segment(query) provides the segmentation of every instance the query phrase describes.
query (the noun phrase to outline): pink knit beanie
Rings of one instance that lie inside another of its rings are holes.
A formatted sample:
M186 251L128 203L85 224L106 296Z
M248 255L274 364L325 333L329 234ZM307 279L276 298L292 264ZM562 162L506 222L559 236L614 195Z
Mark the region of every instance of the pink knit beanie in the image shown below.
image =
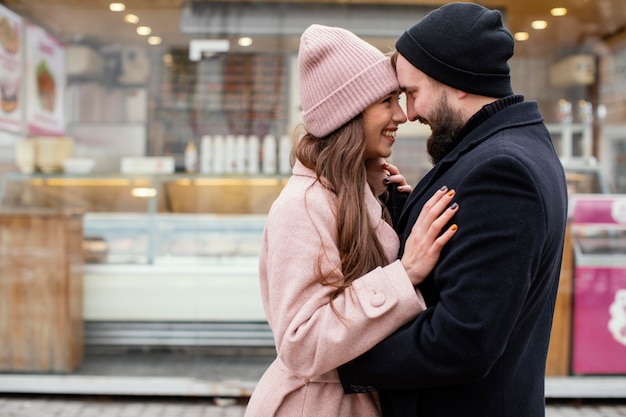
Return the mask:
M380 51L351 32L345 29L312 24L301 36L298 60L299 70L299 91L305 127L308 132L319 138L326 136L352 119L376 101L399 88L395 73L388 58Z

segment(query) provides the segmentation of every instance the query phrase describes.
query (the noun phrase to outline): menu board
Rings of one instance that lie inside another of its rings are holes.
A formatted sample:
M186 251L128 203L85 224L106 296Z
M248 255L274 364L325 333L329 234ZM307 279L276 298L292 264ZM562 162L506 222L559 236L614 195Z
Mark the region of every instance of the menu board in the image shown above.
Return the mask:
M66 81L65 76L65 48L61 42L41 28L26 22L26 67L25 71L26 95L26 118L28 133L34 135L60 136L65 134L64 111L64 94Z
M22 64L21 45L23 30L23 21L21 17L0 5L0 129L16 132L21 130L23 102L21 95L22 89Z

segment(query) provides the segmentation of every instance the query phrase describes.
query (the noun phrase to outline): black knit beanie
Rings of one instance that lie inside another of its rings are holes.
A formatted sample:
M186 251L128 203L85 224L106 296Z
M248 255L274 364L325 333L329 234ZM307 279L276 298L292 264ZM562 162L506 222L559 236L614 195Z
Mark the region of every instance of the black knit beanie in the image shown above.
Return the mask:
M513 94L510 82L508 60L513 55L514 43L512 35L502 24L502 17L499 11L487 9L479 4L457 2L447 4L429 13L420 21L402 34L396 43L396 50L414 66L429 76L444 84L472 94L499 98Z

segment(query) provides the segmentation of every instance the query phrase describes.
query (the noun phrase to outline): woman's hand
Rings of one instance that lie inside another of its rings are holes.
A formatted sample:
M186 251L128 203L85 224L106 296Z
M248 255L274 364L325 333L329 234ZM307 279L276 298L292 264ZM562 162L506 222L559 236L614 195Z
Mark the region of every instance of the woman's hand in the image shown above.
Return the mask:
M407 182L404 176L400 174L399 169L395 166L386 162L384 158L373 158L365 161L365 163L367 174L367 181L375 195L379 196L387 190L387 186L392 183L396 183L400 185L397 187L398 191L408 193L412 192L412 188Z
M458 227L454 224L441 234L443 228L457 212L459 207L457 203L450 204L455 194L455 190L448 190L447 187L442 187L424 205L417 220L413 226L410 234L405 244L405 249L401 261L414 286L420 284L432 270L439 258L440 253L443 247L454 235Z

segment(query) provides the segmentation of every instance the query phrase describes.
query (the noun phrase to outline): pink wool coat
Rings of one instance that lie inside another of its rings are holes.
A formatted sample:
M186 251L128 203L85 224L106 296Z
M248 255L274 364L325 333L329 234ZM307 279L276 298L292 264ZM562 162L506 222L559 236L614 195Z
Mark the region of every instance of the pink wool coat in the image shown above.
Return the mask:
M275 339L277 356L256 386L245 413L245 417L377 417L381 415L376 395L368 393L344 395L336 368L362 354L426 308L420 293L415 290L397 256L399 242L395 231L381 217L382 209L366 183L364 187L367 209L391 264L379 267L357 280L334 301L335 313L331 308L328 297L333 287L321 285L321 275L341 278L339 253L336 244L335 196L316 181L314 172L297 162L286 186L271 208L266 223L259 267L262 299L266 315Z

